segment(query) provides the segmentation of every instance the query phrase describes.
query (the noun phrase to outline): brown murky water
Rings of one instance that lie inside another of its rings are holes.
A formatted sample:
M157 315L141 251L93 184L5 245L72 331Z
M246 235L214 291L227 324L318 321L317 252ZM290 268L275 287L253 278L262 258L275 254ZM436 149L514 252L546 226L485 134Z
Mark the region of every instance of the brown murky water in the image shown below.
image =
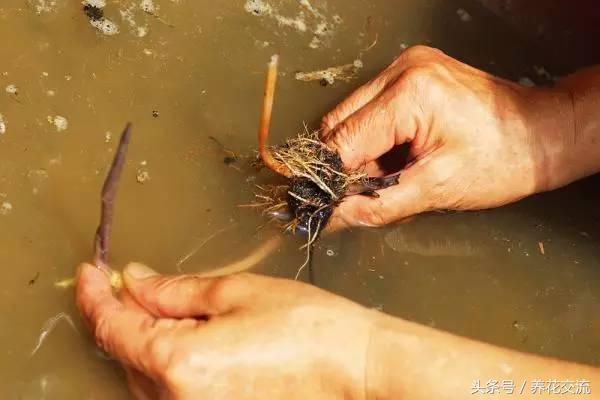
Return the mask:
M124 381L117 367L97 354L76 313L71 291L55 289L54 282L72 275L76 264L91 257L91 241L98 217L98 194L120 132L127 120L135 123L134 136L118 201L112 253L114 266L138 259L164 272L208 270L244 255L275 233L274 227L257 228L265 221L250 210L236 207L251 200L254 180L264 180L242 162L226 165L213 137L238 154L252 154L266 60L275 52L282 55L282 71L274 115L275 141L297 132L305 122L312 127L329 108L391 61L406 44L429 43L475 65L515 80L525 77L542 83L532 66L543 66L554 75L565 71L569 64L554 66L471 1L458 1L322 0L312 2L313 11L293 0L273 1L271 12L259 17L248 12L243 1L155 0L155 16L142 12L137 1L109 1L104 14L119 26L119 34L107 37L91 26L78 1L3 0L0 10L0 36L2 40L0 111L5 132L0 135L0 367L0 394L3 399L127 399ZM596 178L495 211L422 216L403 226L383 230L346 232L324 239L317 248L314 261L318 285L393 314L505 346L590 363L600 363L600 275L600 213ZM355 80L326 87L294 80L294 73L350 63L360 56L363 66ZM292 277L304 259L298 238L287 237L283 246L258 270L263 273ZM32 355L45 320L65 313L39 349ZM376 46L361 55L377 36Z

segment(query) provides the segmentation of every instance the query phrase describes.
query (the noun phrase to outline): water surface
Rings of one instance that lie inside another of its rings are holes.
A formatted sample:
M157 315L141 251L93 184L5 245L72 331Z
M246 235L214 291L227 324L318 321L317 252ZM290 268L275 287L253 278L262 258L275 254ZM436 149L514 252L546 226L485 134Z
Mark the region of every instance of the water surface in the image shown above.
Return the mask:
M535 47L516 36L473 1L314 0L314 13L293 0L272 1L272 14L254 15L244 1L155 1L154 16L144 12L135 1L109 1L104 14L120 27L118 35L106 36L91 25L78 1L4 0L0 8L0 37L4 38L0 71L0 112L6 131L0 135L0 371L0 393L4 399L127 399L124 380L116 365L100 358L78 318L71 291L55 289L54 282L73 275L76 264L91 257L91 243L98 217L99 191L121 130L127 121L135 123L134 135L118 199L111 257L115 267L136 259L164 272L199 271L221 266L252 251L277 231L251 210L237 207L252 200L254 183L268 181L268 174L258 174L241 161L229 164L211 136L238 155L253 154L265 64L273 52L281 55L282 69L274 113L273 141L282 141L306 125L314 127L324 113L393 60L407 44L428 43L474 65L515 80L525 77L543 84L533 66L543 66L556 76L567 71L568 65L550 65ZM600 301L598 180L592 180L490 212L424 215L405 225L372 231L358 230L324 238L314 251L317 285L392 314L501 345L582 362L599 363ZM262 273L292 278L304 260L300 239L287 236L282 247L257 269ZM351 63L360 58L363 66L354 80L327 86L294 80L295 73ZM76 324L60 321L37 352L31 355L45 321L63 312ZM191 258L184 257L208 239ZM377 39L370 51L362 51Z

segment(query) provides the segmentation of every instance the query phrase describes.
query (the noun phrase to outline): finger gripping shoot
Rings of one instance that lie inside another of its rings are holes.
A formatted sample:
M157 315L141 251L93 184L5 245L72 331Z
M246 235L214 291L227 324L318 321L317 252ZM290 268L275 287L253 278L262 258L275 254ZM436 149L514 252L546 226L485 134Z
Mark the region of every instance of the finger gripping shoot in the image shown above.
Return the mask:
M262 187L264 193L257 196L266 202L261 203L268 215L286 209L292 220L284 227L294 232L308 233L309 244L313 242L328 222L335 208L346 196L360 194L373 195L375 190L391 186L397 183L397 176L385 179L377 178L370 178L360 170L346 170L338 152L331 149L319 139L318 132L306 132L287 140L285 144L276 146L268 146L269 128L274 97L278 62L278 56L273 56L269 64L265 86L265 94L258 136L259 152L263 165L275 172L289 179L288 185Z

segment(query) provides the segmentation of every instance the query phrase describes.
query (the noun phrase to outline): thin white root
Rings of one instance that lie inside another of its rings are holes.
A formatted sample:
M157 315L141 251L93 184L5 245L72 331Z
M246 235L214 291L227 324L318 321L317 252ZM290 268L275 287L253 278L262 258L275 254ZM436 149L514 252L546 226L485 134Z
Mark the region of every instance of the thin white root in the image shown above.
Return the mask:
M310 262L312 244L315 242L319 234L321 226L321 222L319 219L316 229L314 233L311 232L312 220L315 215L322 210L323 206L309 217L308 224L307 229L308 227L308 235L307 242L302 248L306 247L307 255L304 263L298 270L294 279L294 280L298 280L301 273L306 267Z
M189 252L187 254L177 261L176 266L178 271L180 272L182 271L181 266L187 261L191 258L202 248L210 241L219 235L223 233L232 228L236 224L232 224L218 230L210 235L204 239Z
M251 253L242 259L226 266L215 270L204 273L200 273L199 276L206 278L212 278L224 276L248 271L261 262L277 248L281 242L281 237L278 235L272 237Z
M109 275L111 285L114 289L118 290L123 287L123 281L121 272L113 270L106 270ZM68 289L72 288L76 286L76 278L68 278L54 283L55 288L60 289Z
M68 278L60 281L55 282L54 284L55 288L62 289L68 289L76 286L76 279L74 278Z
M50 333L54 330L56 326L61 320L65 320L72 329L77 333L79 332L76 327L71 317L67 313L61 312L56 315L45 321L42 327L42 329L37 342L30 354L30 357L33 357L38 352Z

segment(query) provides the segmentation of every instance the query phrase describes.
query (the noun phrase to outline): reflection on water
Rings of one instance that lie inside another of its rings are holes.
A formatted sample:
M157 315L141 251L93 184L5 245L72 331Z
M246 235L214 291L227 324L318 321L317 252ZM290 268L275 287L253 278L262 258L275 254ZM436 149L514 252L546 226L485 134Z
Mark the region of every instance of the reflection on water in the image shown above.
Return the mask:
M391 229L384 235L384 243L392 250L403 255L412 254L424 257L467 257L480 256L486 253L480 244L474 243L477 238L473 238L473 231L468 225L458 226L453 230L447 232L450 218L440 218L434 219L421 216L422 217L416 219L410 224L404 224ZM436 220L439 226L435 226ZM439 232L443 232L442 236Z
M274 51L282 55L282 72L274 112L274 141L281 141L307 124L313 127L327 110L391 61L407 44L430 43L477 66L513 79L543 80L531 66L542 65L553 74L562 73L470 1L394 1L316 0L309 3L284 0L252 3L272 7L255 14L245 1L154 1L150 11L135 1L108 2L103 15L119 26L119 33L108 37L95 28L78 1L4 0L0 6L0 37L4 37L0 84L0 305L2 347L0 393L6 399L126 399L123 378L115 365L99 356L77 317L75 330L63 320L56 324L32 357L46 321L58 315L77 316L71 291L55 289L53 282L72 276L76 264L91 257L91 242L98 218L99 190L116 145L117 136L126 121L134 122L134 134L117 204L112 254L115 267L136 259L165 272L210 270L241 258L274 234L262 217L238 205L250 202L254 185L271 179L246 165L253 153L265 64ZM430 325L516 348L586 362L600 362L594 349L600 345L599 213L594 179L563 190L494 211L422 216L400 227L346 232L323 238L315 250L314 269L318 284L370 306ZM258 271L292 278L304 260L300 239L289 237ZM362 66L349 81L337 80L327 86L295 79L297 71L318 71L354 63L359 58Z

